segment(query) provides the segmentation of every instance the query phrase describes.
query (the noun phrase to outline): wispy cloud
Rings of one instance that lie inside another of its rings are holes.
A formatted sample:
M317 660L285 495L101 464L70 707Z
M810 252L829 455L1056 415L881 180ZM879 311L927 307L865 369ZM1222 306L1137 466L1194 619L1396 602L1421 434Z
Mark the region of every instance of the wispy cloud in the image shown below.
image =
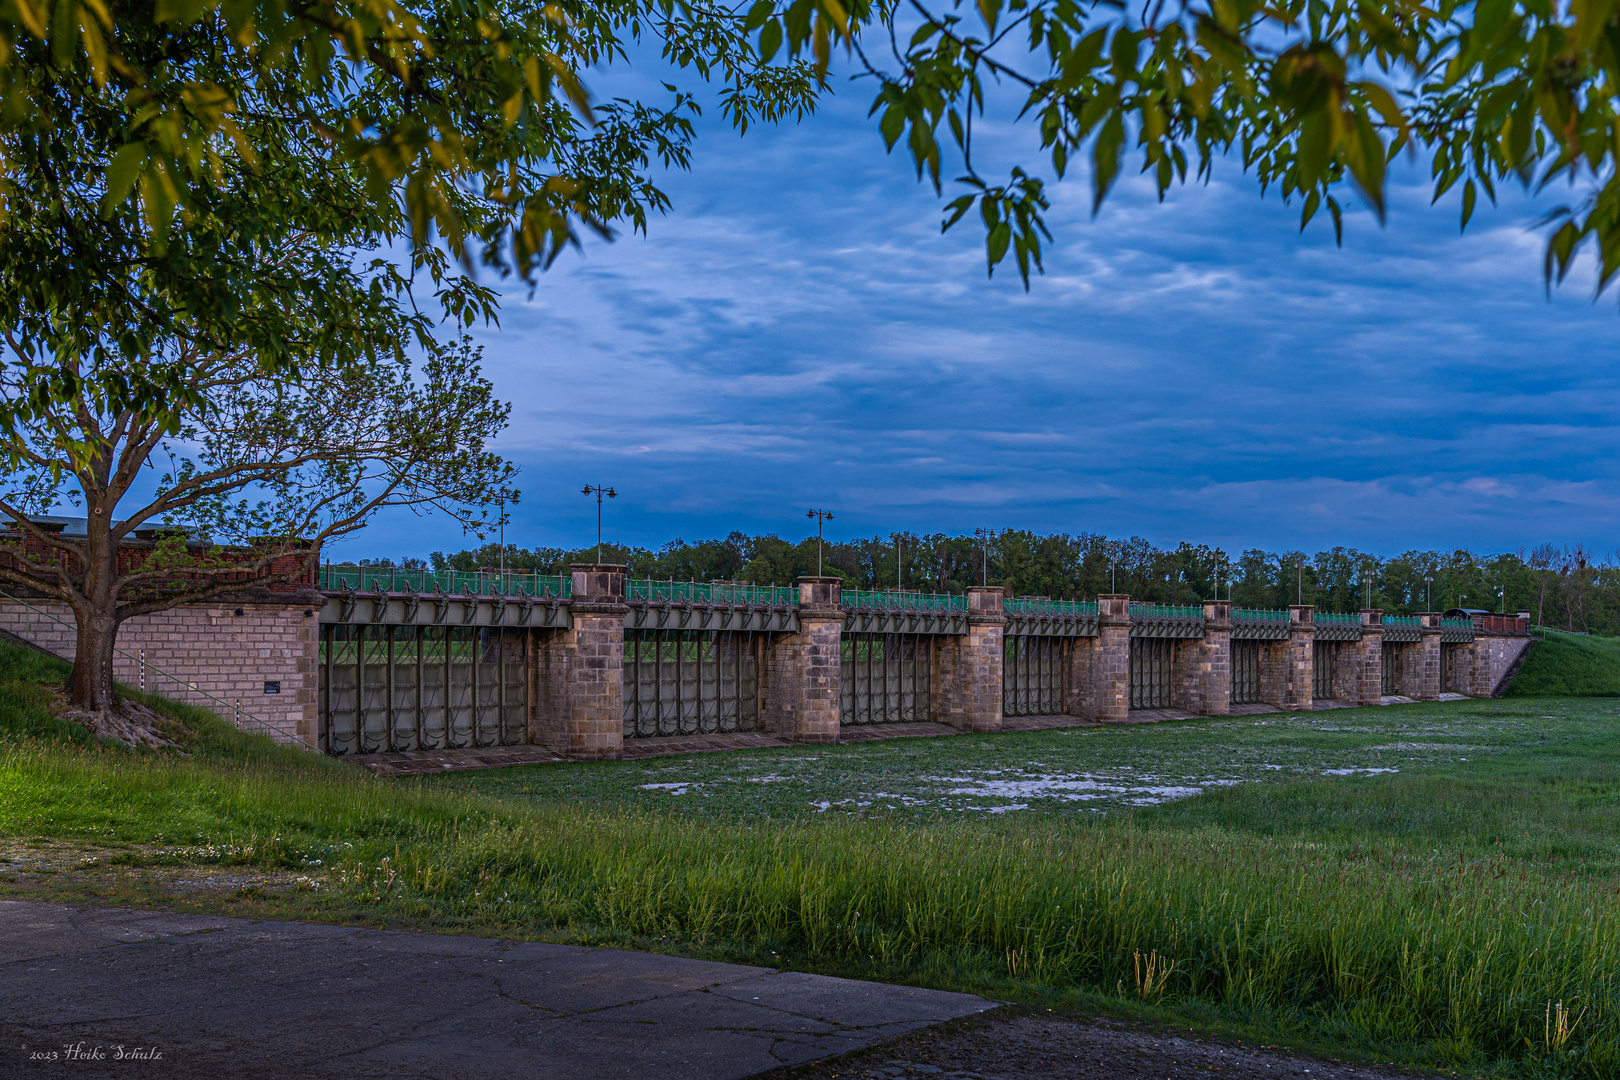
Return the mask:
M1430 209L1420 170L1398 170L1387 228L1352 208L1341 250L1324 218L1299 235L1297 211L1260 197L1233 164L1218 166L1213 184L1175 189L1161 206L1145 180L1126 180L1094 221L1083 177L1056 187L1048 271L1026 294L1008 270L986 281L980 238L966 226L940 237L937 202L900 157L886 158L857 94L797 129L705 133L692 175L670 178L675 211L639 235L563 258L535 292L508 296L500 330L481 333L499 389L515 406L504 448L525 470L517 536L523 543L579 543L595 526L578 486L587 478L619 485L608 531L640 543L765 528L798 534L806 505L834 507L840 531L965 529L985 524L1127 533L1274 548L1346 542L1388 551L1414 546L1517 547L1546 537L1600 540L1620 524L1618 314L1574 285L1544 296L1534 204L1511 196L1459 237L1454 198ZM412 520L384 521L361 543L385 552L459 543Z

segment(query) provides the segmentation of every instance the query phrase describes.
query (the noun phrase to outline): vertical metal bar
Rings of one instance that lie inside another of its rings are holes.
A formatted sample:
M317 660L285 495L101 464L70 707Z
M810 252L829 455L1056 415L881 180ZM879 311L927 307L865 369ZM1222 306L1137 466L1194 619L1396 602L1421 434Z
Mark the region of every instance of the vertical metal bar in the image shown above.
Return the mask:
M444 625L443 632L444 658L443 663L443 677L441 690L443 702L445 741L446 748L454 748L452 679L452 628L448 625Z
M676 693L677 697L676 718L676 734L686 734L684 727L685 719L684 654L686 630L676 630L675 637Z
M387 721L387 745L390 750L410 749L400 746L396 738L396 729L397 721L395 691L395 635L396 627L391 624L385 628L385 656L386 660L385 689L385 706Z
M365 627L357 627L356 642L355 697L356 753L365 753Z
M653 630L654 639L655 711L655 734L663 734L663 699L662 695L663 683L663 630Z
M423 681L421 669L421 657L423 642L421 638L421 627L411 627L411 635L416 637L416 748L423 751L428 745L428 709L423 709Z
M482 746L480 739L481 721L480 710L481 706L480 681L481 672L480 645L480 628L474 625L471 629L469 664L472 708L471 707L471 720L470 745L474 747ZM482 571L479 575L480 591L482 584Z
M506 687L505 664L505 629L496 628L491 631L497 651L497 727L496 740L498 745L504 745L506 740Z
M328 625L319 627L319 634L325 646L324 663L324 677L320 691L320 698L324 711L324 724L320 723L321 717L318 717L318 743L323 752L332 754L331 730L332 724L332 706L331 702L335 644L335 626Z

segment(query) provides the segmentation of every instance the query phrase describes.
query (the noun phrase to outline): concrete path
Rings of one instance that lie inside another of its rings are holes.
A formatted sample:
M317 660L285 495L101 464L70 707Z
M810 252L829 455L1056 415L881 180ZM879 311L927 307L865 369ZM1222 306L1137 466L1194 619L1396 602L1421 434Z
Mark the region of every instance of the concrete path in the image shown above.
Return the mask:
M157 1076L168 1078L480 1078L607 1078L723 1080L866 1047L942 1021L988 1010L993 1004L973 996L615 950L204 916L0 900L0 1077Z

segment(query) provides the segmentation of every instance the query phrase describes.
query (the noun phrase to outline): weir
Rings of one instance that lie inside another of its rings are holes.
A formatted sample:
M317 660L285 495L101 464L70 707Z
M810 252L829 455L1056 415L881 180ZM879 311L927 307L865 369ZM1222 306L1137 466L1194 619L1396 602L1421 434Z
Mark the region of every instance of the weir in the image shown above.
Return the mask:
M1217 716L1266 708L1309 709L1322 702L1364 706L1390 699L1437 700L1443 692L1488 697L1531 639L1521 620L1490 628L1432 613L1399 618L1374 610L1335 616L1301 605L1282 611L1245 610L1220 600L1193 607L1143 604L1115 594L1091 603L1004 596L1000 587L972 588L965 595L845 591L836 578L803 578L792 588L629 580L624 566L581 564L563 577L523 574L448 575L335 568L322 569L317 743L333 754L533 744L576 758L618 757L631 740L758 731L792 742L835 742L844 726L933 723L965 731L998 731L1009 717L1070 716L1098 722L1131 722L1133 712Z

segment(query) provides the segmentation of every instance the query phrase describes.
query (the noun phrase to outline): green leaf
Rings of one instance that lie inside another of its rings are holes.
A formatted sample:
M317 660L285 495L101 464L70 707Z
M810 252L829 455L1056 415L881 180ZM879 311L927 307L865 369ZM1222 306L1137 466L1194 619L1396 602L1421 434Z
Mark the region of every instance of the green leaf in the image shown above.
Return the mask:
M759 36L759 52L762 63L768 63L780 48L783 38L783 30L780 21L774 18L764 23Z
M1120 171L1124 134L1123 122L1120 113L1116 111L1110 115L1103 125L1093 148L1093 186L1094 192L1093 217L1100 211L1100 207Z
M1462 200L1461 222L1460 231L1465 231L1475 209L1477 194L1476 186L1473 179L1469 179L1464 186Z
M987 254L989 275L993 276L994 267L1004 258L1010 243L1012 235L1011 227L1007 222L1003 221L992 227L987 236Z
M107 168L107 188L101 204L101 211L104 216L109 216L115 208L127 199L133 186L145 167L147 160L147 148L144 143L134 142L123 145L112 157Z
M1319 207L1321 198L1319 189L1312 189L1306 197L1302 211L1300 230L1302 234L1309 222L1313 218Z
M768 21L775 10L773 0L758 0L750 10L743 27L744 33L751 33L761 28Z
M905 129L905 112L900 106L891 105L884 113L880 123L880 131L887 148L890 152Z

